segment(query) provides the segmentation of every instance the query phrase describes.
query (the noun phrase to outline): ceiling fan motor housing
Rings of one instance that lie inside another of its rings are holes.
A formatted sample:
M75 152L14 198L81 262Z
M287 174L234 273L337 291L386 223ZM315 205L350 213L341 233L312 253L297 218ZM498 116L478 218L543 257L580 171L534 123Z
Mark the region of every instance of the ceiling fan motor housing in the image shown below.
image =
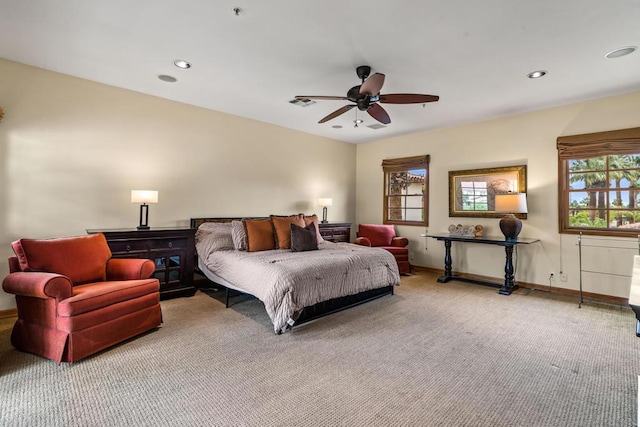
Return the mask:
M371 67L369 66L359 66L356 68L356 72L359 78L364 82L364 81L369 75L371 71Z

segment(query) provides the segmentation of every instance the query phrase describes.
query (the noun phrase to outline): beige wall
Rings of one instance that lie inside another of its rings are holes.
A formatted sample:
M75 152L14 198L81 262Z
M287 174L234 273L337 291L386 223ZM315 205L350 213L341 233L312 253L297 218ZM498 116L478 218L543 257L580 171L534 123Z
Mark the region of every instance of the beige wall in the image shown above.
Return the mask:
M383 172L380 166L383 159L427 154L431 155L430 174L430 194L429 233L446 232L450 224L482 224L488 234L499 235L498 219L450 218L448 214L448 171L526 164L528 173L528 219L524 220L521 236L540 238L542 242L526 247L518 247L517 280L536 284L549 285L549 272L555 272L556 279L551 285L578 290L580 274L576 236L558 235L557 166L556 137L560 136L634 127L640 126L640 92L576 104L469 125L414 134L357 146L356 222L362 223L382 221ZM501 248L482 245L453 244L454 270L498 278L504 277L504 253ZM637 251L637 242L633 239L617 239L604 244L611 246L635 247L636 250L583 248L583 270L630 275L632 257ZM435 268L443 268L444 251L442 242L420 237L425 227L398 227L400 233L411 240L410 248L415 264ZM608 274L583 273L583 286L586 291L628 298L629 279ZM568 282L561 282L558 274L562 270L567 274Z
M19 64L0 59L0 103L6 115L0 125L0 278L9 273L5 259L11 254L10 241L24 237L37 238L84 234L87 228L136 227L140 207L130 203L130 190L135 189L159 190L159 204L150 206L150 223L152 227L187 225L191 216L235 216L322 212L315 202L320 197L331 197L330 218L335 221L353 221L355 213L355 146L237 117L112 87ZM0 292L0 310L15 306L13 296Z

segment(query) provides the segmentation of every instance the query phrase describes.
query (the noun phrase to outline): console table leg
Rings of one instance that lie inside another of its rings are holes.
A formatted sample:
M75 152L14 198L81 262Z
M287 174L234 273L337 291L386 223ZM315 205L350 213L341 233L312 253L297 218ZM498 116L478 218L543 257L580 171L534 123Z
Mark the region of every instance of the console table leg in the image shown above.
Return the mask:
M450 240L444 240L445 250L445 256L444 263L445 261L444 271L444 275L439 277L436 281L440 283L445 283L449 281L452 277L452 265L451 248L451 244L452 244Z
M512 259L514 247L513 245L506 245L505 248L506 259L505 270L505 280L504 284L500 289L499 293L503 295L510 295L514 290L518 288L515 284L514 271L513 263Z

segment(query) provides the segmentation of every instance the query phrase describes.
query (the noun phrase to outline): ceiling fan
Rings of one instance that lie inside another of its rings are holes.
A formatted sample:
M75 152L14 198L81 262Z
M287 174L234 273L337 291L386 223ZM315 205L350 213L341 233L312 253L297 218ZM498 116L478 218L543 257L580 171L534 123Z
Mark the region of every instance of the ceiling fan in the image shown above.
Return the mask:
M439 100L439 96L431 95L402 93L394 94L379 94L384 83L385 75L380 73L375 73L369 77L372 68L368 66L360 66L355 69L358 76L362 81L362 84L353 87L347 92L347 96L295 96L296 99L327 100L346 100L356 103L346 105L328 115L320 120L318 123L324 123L337 117L357 106L359 110L368 112L371 117L384 124L390 124L391 120L387 112L379 103L398 104L423 104L429 102L435 102Z

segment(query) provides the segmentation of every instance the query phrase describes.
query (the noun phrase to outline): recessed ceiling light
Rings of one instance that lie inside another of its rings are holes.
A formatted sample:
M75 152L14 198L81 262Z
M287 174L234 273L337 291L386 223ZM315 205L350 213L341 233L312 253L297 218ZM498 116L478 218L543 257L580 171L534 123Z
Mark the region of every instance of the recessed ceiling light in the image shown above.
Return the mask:
M545 76L547 73L547 71L543 70L538 70L533 72L532 72L527 75L528 78L535 79Z
M170 82L172 83L177 81L178 80L174 77L167 75L159 75L158 78L163 81L166 82Z
M614 50L610 52L605 55L606 58L616 58L620 57L625 56L634 52L638 48L635 46L628 46L620 48Z
M188 61L179 59L174 61L174 65L179 68L183 69L187 69L191 68L192 65Z

